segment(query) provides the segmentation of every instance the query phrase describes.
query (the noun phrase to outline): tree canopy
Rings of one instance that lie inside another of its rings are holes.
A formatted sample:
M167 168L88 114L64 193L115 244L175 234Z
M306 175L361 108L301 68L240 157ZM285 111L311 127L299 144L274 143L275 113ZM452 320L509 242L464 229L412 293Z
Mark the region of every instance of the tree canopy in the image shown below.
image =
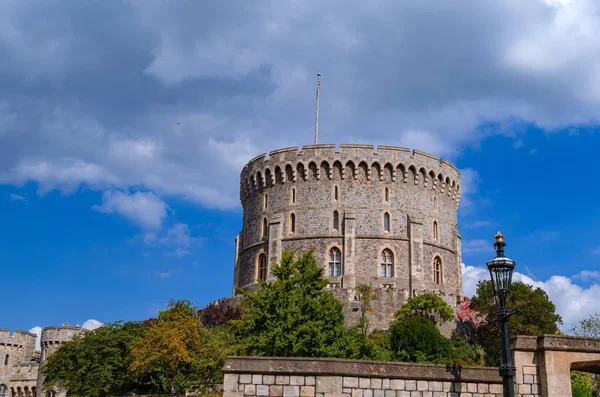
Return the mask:
M252 292L244 291L242 319L232 321L245 353L251 355L297 357L325 357L338 355L345 331L342 304L329 291L323 290L327 283L323 275L323 268L318 265L311 250L295 259L295 252L283 252L281 262L273 265L272 273L276 280L269 282L261 282L262 289Z
M531 335L554 334L561 333L557 325L562 323L562 318L556 312L555 306L549 299L545 291L517 281L512 284L511 291L507 298L507 307L509 311L519 308L521 312L512 316L509 321L509 336L524 335ZM479 326L480 340L486 354L486 365L496 366L500 364L500 333L498 321L498 306L494 294L491 281L483 280L478 283L476 293L471 300L470 308L476 310L487 320Z
M105 324L101 327L77 336L72 340L61 345L54 354L50 355L44 369L46 377L46 388L67 388L70 395L81 396L99 396L124 395L134 390L139 392L138 382L128 370L130 363L129 350L135 339L141 337L145 331L141 323L134 322Z
M406 303L394 314L398 320L405 320L411 317L416 316L428 318L430 320L435 324L441 324L447 321L451 321L453 318L453 311L450 305L437 295L433 293L426 293L408 299Z

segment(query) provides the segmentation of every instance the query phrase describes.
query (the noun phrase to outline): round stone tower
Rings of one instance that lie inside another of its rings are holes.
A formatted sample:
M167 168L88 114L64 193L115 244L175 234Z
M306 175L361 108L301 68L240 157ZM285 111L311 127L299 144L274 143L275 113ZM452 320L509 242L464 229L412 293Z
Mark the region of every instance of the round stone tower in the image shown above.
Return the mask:
M377 294L371 326L385 330L393 318L393 313L410 297L426 292L436 292L453 306L462 298L461 267L461 244L457 226L457 208L460 197L460 173L451 163L426 153L395 146L349 145L315 145L277 150L254 158L245 166L241 174L240 198L244 211L242 230L236 240L234 287L256 289L258 279L272 280L271 264L281 259L282 251L296 249L301 252L314 248L314 255L324 268L329 281L328 287L344 302L346 320L352 324L358 317L358 303L354 291L358 283L371 284Z
M79 326L74 327L64 324L59 327L53 326L43 328L41 335L41 346L40 369L37 382L37 396L42 397L48 395L55 397L62 397L66 396L66 390L51 390L53 391L44 390L44 385L45 377L43 373L43 369L48 357L58 349L62 343L72 340L77 335L85 331Z

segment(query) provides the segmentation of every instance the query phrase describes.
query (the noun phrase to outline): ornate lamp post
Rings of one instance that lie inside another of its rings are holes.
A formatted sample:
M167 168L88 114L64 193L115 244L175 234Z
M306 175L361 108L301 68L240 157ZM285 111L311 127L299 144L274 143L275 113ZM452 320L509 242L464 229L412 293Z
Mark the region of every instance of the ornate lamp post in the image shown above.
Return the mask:
M490 274L495 296L499 304L499 316L501 340L501 365L499 371L503 379L503 393L504 397L514 397L514 378L516 369L511 360L511 356L508 331L508 321L511 315L515 314L517 310L510 312L507 311L506 297L510 292L513 271L515 266L515 262L504 256L504 248L506 244L503 240L504 237L499 231L495 237L496 241L494 245L496 249L496 257L487 263Z

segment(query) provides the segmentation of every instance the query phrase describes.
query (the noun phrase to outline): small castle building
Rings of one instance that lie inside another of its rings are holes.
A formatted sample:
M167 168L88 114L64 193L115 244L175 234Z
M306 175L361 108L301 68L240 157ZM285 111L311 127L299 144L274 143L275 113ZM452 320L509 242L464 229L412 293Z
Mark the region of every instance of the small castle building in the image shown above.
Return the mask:
M42 330L41 337L41 352L36 351L37 335L26 331L15 330L11 333L9 329L0 329L0 397L64 397L67 393L63 390L45 390L44 383L44 375L41 369L50 355L63 343L72 339L76 335L84 331L81 327L71 327L66 324L60 327L47 327Z
M358 320L358 304L355 289L358 283L370 284L375 290L377 297L373 307L376 314L371 322L373 328L386 329L394 318L393 313L409 298L427 292L435 292L453 306L462 299L461 242L457 224L457 209L460 199L460 174L454 165L433 155L400 147L343 144L339 145L315 145L282 149L258 156L245 165L241 173L240 196L243 209L243 228L236 239L234 288L258 289L258 280L272 280L271 265L281 260L283 250L314 251L315 256L324 269L329 282L328 287L343 303L347 321L352 324Z

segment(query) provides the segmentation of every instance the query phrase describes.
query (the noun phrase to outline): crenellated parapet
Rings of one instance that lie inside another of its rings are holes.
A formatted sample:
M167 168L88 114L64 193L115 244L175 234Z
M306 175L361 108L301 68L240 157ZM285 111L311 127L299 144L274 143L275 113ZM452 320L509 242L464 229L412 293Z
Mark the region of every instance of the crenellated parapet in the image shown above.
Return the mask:
M240 198L242 203L250 196L267 188L282 184L336 179L345 180L356 180L361 176L374 183L388 180L400 184L410 184L419 185L452 198L458 206L460 199L460 173L452 164L445 160L424 152L391 146L380 146L353 144L341 144L338 149L335 145L312 145L281 149L257 156L246 164L241 174Z
M2 346L26 349L30 347L35 347L36 343L37 335L26 331L19 330L15 330L11 332L9 329L0 329L0 346Z

